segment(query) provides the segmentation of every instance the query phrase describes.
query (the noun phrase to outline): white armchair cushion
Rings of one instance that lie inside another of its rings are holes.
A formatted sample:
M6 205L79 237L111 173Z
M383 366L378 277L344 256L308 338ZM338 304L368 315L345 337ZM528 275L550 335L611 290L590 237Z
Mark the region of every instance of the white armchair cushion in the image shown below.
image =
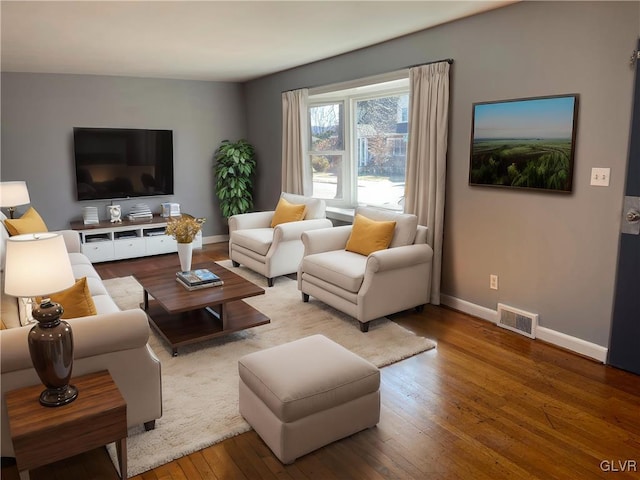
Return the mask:
M358 292L363 282L367 260L366 256L344 250L338 250L328 253L320 253L303 257L302 264L302 270L306 273L351 292Z
M280 242L291 241L301 241L302 234L308 231L314 231L320 229L326 229L332 227L331 221L327 219L311 219L302 221L284 223L279 225L274 228L274 243L278 241Z
M305 216L305 220L324 218L326 218L326 205L324 201L319 199L283 192L280 196L290 203L297 204L305 204L307 208Z
M273 241L274 235L274 228L256 228L254 229L249 229L233 231L230 235L230 239L233 244L246 248L263 256L265 256L269 250Z
M417 230L418 222L417 216L410 214L406 214L370 207L358 207L355 214L360 214L370 219L378 221L395 221L396 223L394 234L391 242L389 248L401 246L410 245L414 243Z
M398 269L408 268L414 266L424 263L430 263L433 256L433 250L426 244L417 244L382 250L374 252L368 256L367 266L367 270L373 273L383 272Z
M261 228L269 228L275 211L260 211L234 215L228 218L229 228L230 232L238 230Z
M309 255L317 253L345 249L348 240L352 229L352 225L344 225L335 227L304 232L301 236L305 249L305 255Z

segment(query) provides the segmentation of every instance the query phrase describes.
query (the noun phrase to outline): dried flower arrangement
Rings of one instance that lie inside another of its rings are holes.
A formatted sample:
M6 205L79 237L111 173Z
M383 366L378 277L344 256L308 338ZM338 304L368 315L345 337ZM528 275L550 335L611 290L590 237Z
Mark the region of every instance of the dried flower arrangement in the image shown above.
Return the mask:
M170 235L179 243L192 243L198 232L200 232L202 225L205 221L205 218L196 218L190 215L183 214L179 217L169 217L165 232L166 235Z

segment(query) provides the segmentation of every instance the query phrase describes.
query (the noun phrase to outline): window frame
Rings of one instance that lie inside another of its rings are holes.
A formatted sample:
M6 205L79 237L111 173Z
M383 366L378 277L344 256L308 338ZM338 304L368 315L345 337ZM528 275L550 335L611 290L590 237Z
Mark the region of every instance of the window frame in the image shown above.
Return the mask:
M359 143L357 139L357 128L355 114L356 105L358 101L375 99L398 95L411 95L408 74L394 79L389 86L390 81L380 81L363 84L354 88L340 89L333 91L324 91L318 94L309 94L307 107L308 133L309 139L306 143L303 157L310 166L312 155L342 155L343 194L341 199L322 199L331 207L351 209L366 204L358 201L358 155ZM324 151L311 150L311 123L310 108L319 106L333 104L343 102L343 128L344 150ZM313 169L308 167L309 185L313 185ZM407 116L409 117L410 100L407 106ZM398 81L402 81L403 85L397 85Z
M307 109L308 133L307 131L308 140L303 157L309 165L308 171L310 175L309 184L313 185L313 170L311 166L311 156L342 156L341 168L343 177L343 181L349 180L349 172L347 166L349 162L344 160L349 158L348 147L351 141L347 134L349 130L347 126L349 120L347 112L349 108L346 101L342 98L334 99L324 99L320 102L308 102ZM312 138L310 109L314 107L337 104L342 102L343 106L343 150L311 150ZM324 199L327 205L338 206L344 204L347 200L343 195L343 199Z

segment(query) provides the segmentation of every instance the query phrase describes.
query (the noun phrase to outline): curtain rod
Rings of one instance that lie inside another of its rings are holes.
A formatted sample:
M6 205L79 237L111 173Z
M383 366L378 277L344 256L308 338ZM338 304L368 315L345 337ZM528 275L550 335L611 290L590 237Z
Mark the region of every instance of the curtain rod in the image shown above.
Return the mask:
M446 62L450 64L454 64L454 60L451 58L446 58L448 59L444 59L433 61L417 64L406 67L404 68L411 68L428 65L437 63Z
M420 66L428 65L437 63L446 62L451 64L455 61L451 58L433 61L432 61L404 67L396 71L408 69ZM303 89L310 89L328 86L326 85L314 85L312 86L308 86L289 89L280 92L283 93ZM393 72L386 72L391 74ZM383 75L385 74L380 74Z

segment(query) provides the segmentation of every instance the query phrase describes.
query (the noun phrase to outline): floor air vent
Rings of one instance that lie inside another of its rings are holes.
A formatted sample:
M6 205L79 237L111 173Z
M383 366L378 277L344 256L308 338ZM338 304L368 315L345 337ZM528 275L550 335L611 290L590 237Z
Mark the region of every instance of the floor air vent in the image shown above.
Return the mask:
M534 314L529 312L523 311L516 308L498 303L498 316L497 325L504 328L508 329L526 336L530 338L535 338L536 329L538 321L538 314Z

